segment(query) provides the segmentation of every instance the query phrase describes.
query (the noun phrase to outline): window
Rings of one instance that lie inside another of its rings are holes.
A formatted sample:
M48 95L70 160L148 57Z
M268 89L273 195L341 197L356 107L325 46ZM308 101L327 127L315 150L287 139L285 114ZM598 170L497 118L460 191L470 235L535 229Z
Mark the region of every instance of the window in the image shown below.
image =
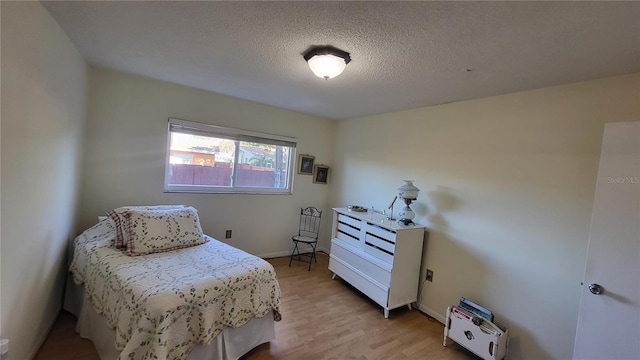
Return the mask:
M287 137L222 127L170 118L168 127L169 131L165 178L165 192L229 193L291 194L292 185L293 161L295 155L296 139Z

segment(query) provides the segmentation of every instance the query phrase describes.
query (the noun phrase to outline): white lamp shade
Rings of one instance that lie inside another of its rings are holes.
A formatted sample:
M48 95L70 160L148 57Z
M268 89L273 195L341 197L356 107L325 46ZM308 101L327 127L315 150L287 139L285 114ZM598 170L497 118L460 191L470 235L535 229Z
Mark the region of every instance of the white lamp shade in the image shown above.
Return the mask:
M417 199L418 194L420 190L414 185L413 184L413 180L403 180L404 184L401 186L397 188L398 193L400 198L405 199L409 199L413 200Z
M344 59L340 57L334 55L328 54L323 55L316 55L312 57L308 60L308 65L315 75L321 78L328 79L332 78L342 73L346 67L346 63Z

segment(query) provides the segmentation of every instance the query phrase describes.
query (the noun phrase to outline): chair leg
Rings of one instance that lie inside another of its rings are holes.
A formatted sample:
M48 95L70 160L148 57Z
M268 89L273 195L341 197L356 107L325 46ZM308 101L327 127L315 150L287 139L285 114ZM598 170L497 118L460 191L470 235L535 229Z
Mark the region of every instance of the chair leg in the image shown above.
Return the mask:
M305 253L305 256L309 256L309 262L308 271L312 270L311 269L311 266L313 262L317 263L316 249L317 243L309 243L305 242L305 244L307 244L311 247L312 251L309 254ZM292 261L294 256L297 256L297 261L303 261L300 253L299 244L298 242L294 240L294 245L295 245L290 256L289 267L291 267Z
M317 263L316 255L315 254L316 247L314 243L312 243L308 245L310 245L312 249L312 252L309 259L309 264L308 271L312 270L311 269L311 265L313 260Z
M298 257L300 257L298 246L298 243L294 241L295 246L291 254L290 258L289 267L291 267L291 262L292 264L293 257L297 249L298 251Z

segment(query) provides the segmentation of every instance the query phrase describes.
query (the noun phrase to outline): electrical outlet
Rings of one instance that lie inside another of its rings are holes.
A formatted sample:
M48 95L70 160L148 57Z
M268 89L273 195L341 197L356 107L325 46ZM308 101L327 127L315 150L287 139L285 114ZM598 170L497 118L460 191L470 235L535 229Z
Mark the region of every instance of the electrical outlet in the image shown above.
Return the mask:
M433 280L433 278L434 274L432 270L428 269L427 268L426 276L426 280L430 282L434 281Z
M226 230L225 237L225 239L230 239L232 236L232 230Z

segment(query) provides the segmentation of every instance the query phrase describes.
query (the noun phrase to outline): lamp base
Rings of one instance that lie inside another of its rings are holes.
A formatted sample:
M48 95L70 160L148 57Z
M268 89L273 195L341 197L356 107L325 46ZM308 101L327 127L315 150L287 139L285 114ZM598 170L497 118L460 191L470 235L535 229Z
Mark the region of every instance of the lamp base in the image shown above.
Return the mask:
M409 225L415 225L415 223L410 219L400 219L399 218L398 223L406 226Z
M413 210L409 206L413 200L414 199L403 199L406 205L400 212L399 215L400 219L399 217L398 223L404 224L405 226L410 224L414 224L413 220L411 219L415 218L415 214Z

